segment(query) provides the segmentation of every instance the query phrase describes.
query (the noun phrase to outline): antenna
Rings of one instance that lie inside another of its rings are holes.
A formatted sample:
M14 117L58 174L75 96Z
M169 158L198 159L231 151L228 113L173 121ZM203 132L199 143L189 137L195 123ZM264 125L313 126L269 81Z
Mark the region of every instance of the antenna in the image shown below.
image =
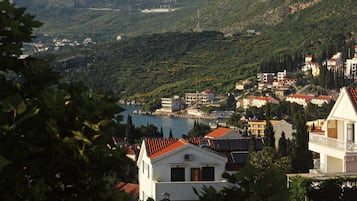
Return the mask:
M202 32L202 28L201 28L200 24L199 20L200 22L200 18L199 9L197 9L197 24L194 30L196 32Z

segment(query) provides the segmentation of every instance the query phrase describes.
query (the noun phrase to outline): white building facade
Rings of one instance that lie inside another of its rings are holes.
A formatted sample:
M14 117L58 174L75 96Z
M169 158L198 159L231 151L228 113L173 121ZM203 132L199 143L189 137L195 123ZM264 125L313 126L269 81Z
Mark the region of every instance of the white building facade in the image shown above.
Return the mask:
M182 102L179 96L175 96L172 98L161 98L161 107L160 111L163 112L173 112L178 111L182 109Z
M340 94L323 127L323 132L310 132L309 141L309 150L320 154L316 162L313 172L323 173L352 172L357 172L357 119L357 89L347 88L341 88Z
M203 186L212 186L218 190L229 184L221 176L224 171L227 160L225 156L213 151L192 144L183 139L169 139L161 138L159 139L147 139L143 141L137 163L139 170L139 183L140 187L139 200L145 201L149 198L156 200L162 200L164 194L169 195L170 201L189 201L198 200L198 196L194 193L193 188L197 189L199 193Z

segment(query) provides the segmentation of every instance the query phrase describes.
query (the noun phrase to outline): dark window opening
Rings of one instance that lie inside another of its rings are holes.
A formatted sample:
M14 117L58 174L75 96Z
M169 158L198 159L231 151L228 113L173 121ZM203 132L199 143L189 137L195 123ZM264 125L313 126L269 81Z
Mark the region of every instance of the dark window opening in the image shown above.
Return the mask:
M202 181L214 181L214 167L202 167Z
M176 168L171 168L171 180L172 182L179 181L185 181L185 168L179 167L174 167Z

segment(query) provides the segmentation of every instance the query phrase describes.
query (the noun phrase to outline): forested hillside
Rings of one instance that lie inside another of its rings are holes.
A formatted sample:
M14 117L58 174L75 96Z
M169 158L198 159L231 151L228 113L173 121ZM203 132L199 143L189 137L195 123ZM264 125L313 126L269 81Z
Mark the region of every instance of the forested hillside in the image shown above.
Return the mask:
M40 31L48 34L69 37L69 38L90 36L97 41L111 41L118 35L140 35L145 34L184 31L192 31L199 25L202 30L211 31L220 31L224 33L233 33L248 30L246 29L264 30L266 26L276 25L283 21L290 16L294 15L312 7L324 7L327 12L333 8L335 4L343 4L351 6L352 1L342 2L327 0L289 0L285 1L277 0L169 0L73 0L16 0L18 5L28 7L30 12L36 14L37 18L45 24ZM174 12L160 13L143 13L142 9L163 8L169 8L176 9ZM320 4L327 4L329 7L320 6Z
M268 68L282 69L287 68L295 70L302 65L304 55L312 54L316 57L324 58L331 57L325 52L338 51L355 42L356 23L355 19L357 14L352 8L357 7L357 1L348 0L340 2L335 0L293 1L251 1L242 0L238 2L226 0L218 1L176 1L182 6L180 10L172 13L145 15L141 13L130 15L130 21L135 18L135 23L126 24L118 18L108 15L87 19L85 15L74 22L69 21L66 29L56 26L60 30L74 32L92 29L88 23L96 22L98 30L97 34L103 37L105 33L121 29L124 34L121 41L101 44L84 48L80 50L74 49L66 53L47 55L54 64L56 70L63 72L67 80L82 80L97 89L109 89L123 97L144 97L144 99L163 96L180 95L188 91L194 91L197 83L199 90L212 89L219 93L224 93L233 90L235 82L249 77L253 78L260 69L265 69L260 64L267 64L271 60L277 61L289 58L295 66L282 66L287 62L273 62L276 66ZM101 29L100 22L105 19L107 23L107 29ZM199 24L204 32L191 32ZM49 23L47 29L55 24ZM86 23L79 22L86 18ZM92 12L87 9L82 12ZM191 16L187 9L191 9ZM162 20L163 15L167 20ZM198 16L197 8L200 8Z

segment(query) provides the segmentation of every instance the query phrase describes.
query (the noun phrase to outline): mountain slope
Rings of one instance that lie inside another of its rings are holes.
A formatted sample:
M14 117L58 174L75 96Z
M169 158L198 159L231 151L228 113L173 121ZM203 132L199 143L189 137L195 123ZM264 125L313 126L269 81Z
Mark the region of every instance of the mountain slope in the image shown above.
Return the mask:
M336 51L357 39L355 35L357 22L355 21L357 13L351 9L357 6L357 1L347 0L342 2L330 0L324 0L298 4L294 1L288 1L282 6L275 0L255 1L255 11L260 13L264 10L275 10L275 5L289 9L276 20L265 22L258 20L261 16L252 14L254 9L240 14L242 20L237 22L249 21L247 28L258 30L260 35L250 34L245 31L238 32L239 26L232 28L234 35L226 37L224 33L216 32L204 32L200 33L186 32L176 32L146 35L131 37L125 36L122 41L89 47L80 51L72 51L68 54L55 55L54 65L56 69L64 73L66 80L83 80L95 88L109 89L124 97L131 96L149 98L161 96L170 96L174 94L183 95L183 92L193 92L197 83L200 91L209 88L221 93L228 92L234 88L234 82L254 76L259 71L260 63L273 58L281 58L285 55L292 55L293 59L310 53L321 57L323 51L333 46ZM200 22L203 28L210 23L221 29L227 29L223 22L207 20ZM226 0L215 6L227 7L232 1ZM239 9L244 9L248 1L242 1ZM208 1L205 9L211 9L212 1ZM187 18L182 20L183 24L176 24L177 28L185 25ZM276 66L277 69L287 68L287 66ZM273 16L275 16L274 12L268 12ZM243 17L244 13L251 17ZM229 18L229 14L221 16ZM212 16L219 15L213 12Z
M41 29L41 31L52 35L61 35L72 38L90 36L99 41L111 41L118 35L135 35L182 31L192 31L200 23L202 30L215 31L220 31L226 33L231 33L244 31L248 29L260 29L264 26L276 25L292 14L301 11L305 8L316 5L328 0L224 0L217 1L215 0L147 0L145 1L139 0L57 0L17 0L18 5L29 7L29 11L37 15L38 19L46 24ZM177 11L165 13L141 13L143 9L159 8L164 7L177 8ZM110 10L103 10L99 8L107 8Z

